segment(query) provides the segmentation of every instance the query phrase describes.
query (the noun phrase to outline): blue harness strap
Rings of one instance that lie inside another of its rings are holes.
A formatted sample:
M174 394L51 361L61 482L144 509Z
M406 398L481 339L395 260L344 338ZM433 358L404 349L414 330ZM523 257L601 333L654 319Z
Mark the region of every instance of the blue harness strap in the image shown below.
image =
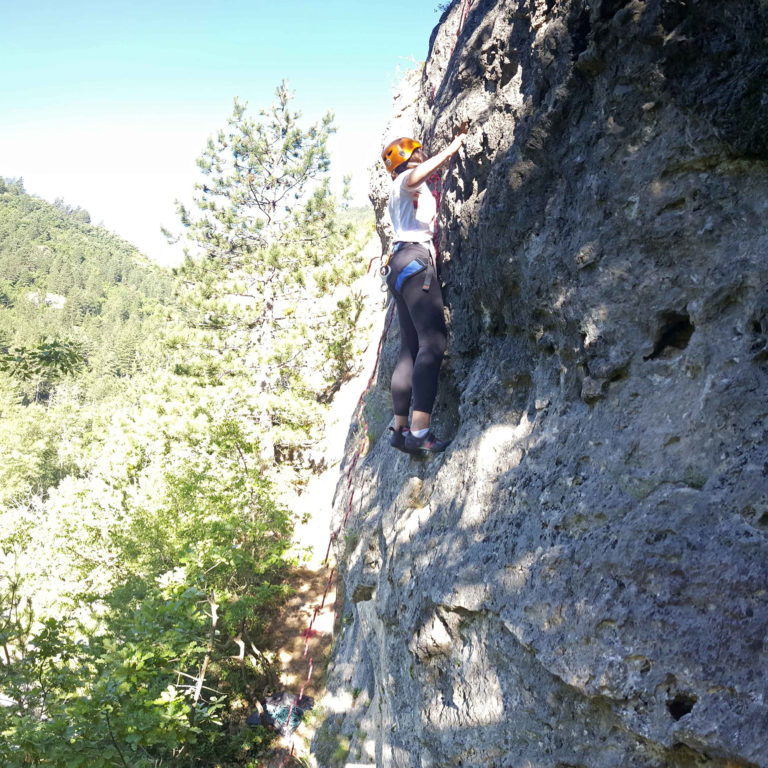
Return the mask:
M404 282L410 277L426 269L426 266L421 262L415 259L402 269L396 280L395 286L395 290L399 292Z

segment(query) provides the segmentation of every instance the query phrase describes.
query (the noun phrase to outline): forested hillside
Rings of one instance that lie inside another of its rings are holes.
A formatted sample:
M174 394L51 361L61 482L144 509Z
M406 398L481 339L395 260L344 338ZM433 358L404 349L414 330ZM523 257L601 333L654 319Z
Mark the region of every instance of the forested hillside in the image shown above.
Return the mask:
M152 267L132 246L101 227L91 226L87 212L60 202L53 204L25 194L22 182L0 180L0 339L4 346L29 345L44 337L77 340L85 346L92 370L124 376L132 371L140 341L148 332L143 327L161 304L167 303L172 293L172 282L160 269Z
M0 180L0 365L7 375L2 388L3 416L0 428L4 461L0 470L0 500L9 501L31 493L41 493L73 470L83 433L88 431L86 414L105 405L124 391L132 378L155 368L159 364L157 340L174 305L172 277L143 258L134 247L103 228L90 225L88 212L59 202L52 204L27 194L21 181ZM64 408L63 423L78 447L70 450L71 441L62 441L58 413Z
M286 89L280 86L273 109L254 122L237 102L231 119L198 160L202 175L193 208L178 210L189 248L186 263L171 275L150 265L132 246L89 222L87 211L27 196L20 181L0 184L0 763L4 766L255 766L270 740L265 729L244 727L245 716L268 688L274 672L263 627L284 593L282 583L294 520L283 501L287 490L299 491L314 466L313 452L326 405L340 383L355 371L359 340L360 299L351 286L364 267L355 257L372 232L372 222L336 202L327 186L329 117L308 129L300 128Z

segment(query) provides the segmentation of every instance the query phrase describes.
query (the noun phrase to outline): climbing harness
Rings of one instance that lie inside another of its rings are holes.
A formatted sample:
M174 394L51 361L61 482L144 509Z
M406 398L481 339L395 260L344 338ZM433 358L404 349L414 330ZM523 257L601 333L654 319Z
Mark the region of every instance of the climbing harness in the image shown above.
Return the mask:
M399 242L395 244L390 257L406 246L417 245L426 249L428 253L427 257L417 256L405 265L394 278L394 285L391 286L396 293L400 293L402 287L406 280L422 272L425 272L422 288L425 292L429 290L431 283L433 273L429 268L431 265L436 267L435 248L433 241L426 242ZM387 274L387 279L391 274L391 267L387 264L388 269Z
M429 264L425 259L418 257L408 263L398 274L394 286L394 290L399 293L402 289L403 284L411 277L416 275L426 270ZM424 288L427 290L428 286L429 275L427 275Z

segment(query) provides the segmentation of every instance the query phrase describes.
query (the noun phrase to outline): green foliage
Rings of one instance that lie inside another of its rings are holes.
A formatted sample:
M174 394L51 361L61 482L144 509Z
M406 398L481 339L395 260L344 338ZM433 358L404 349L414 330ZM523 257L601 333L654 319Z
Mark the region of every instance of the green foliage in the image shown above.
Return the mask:
M46 376L53 380L67 374L75 373L85 363L84 356L76 343L55 341L51 342L44 340L32 348L18 347L10 352L0 352L0 370L9 371L12 376L22 381L27 381L34 377Z
M260 648L265 617L282 594L281 578L291 531L290 515L275 503L269 482L262 476L258 442L240 426L246 404L201 402L192 421L181 419L182 402L169 411L160 397L144 397L141 402L111 418L109 444L100 452L86 477L69 479L50 492L45 508L50 516L47 526L37 527L42 501L7 508L0 518L3 558L0 564L0 645L5 653L3 693L15 703L0 710L0 727L10 747L0 754L4 766L45 759L62 766L77 757L85 765L141 765L172 764L193 743L198 762L204 755L237 758L268 742L263 733L246 731L232 738L223 727L234 715L230 705L250 693L267 672ZM31 633L33 595L42 614L50 615L35 635Z
M330 377L336 381L344 381L356 370L357 360L357 341L355 332L362 313L364 297L358 291L338 300L336 308L332 311L329 325L322 330L320 336L328 352L327 358L330 369Z
M205 180L197 185L196 210L179 206L180 219L198 256L189 256L181 272L182 300L188 321L199 332L196 364L184 361L187 374L217 371L219 376L255 375L260 383L261 424L269 426L261 438L272 445L276 459L301 464L313 442L323 412L319 406L356 370L357 344L355 333L360 316L360 298L348 287L362 272L356 256L367 230L354 224L354 215L343 215L328 186L327 138L334 131L330 114L306 129L300 126L300 114L291 110L291 95L284 83L276 89L274 104L255 121L247 116L245 106L236 102L226 129L210 140L198 163Z
M273 106L252 122L241 104L199 160L204 177L194 211L179 209L194 254L173 278L146 263L131 246L90 223L87 212L58 201L51 205L26 194L21 181L0 180L0 766L236 767L258 765L270 743L269 733L243 723L254 702L275 680L265 628L282 598L294 518L279 499L306 481L327 399L356 368L361 298L350 286L363 269L355 257L372 228L369 213L341 208L328 189L326 140L333 129L330 116L304 129L283 84Z
M85 358L80 345L73 342L49 341L42 339L34 348L18 347L6 352L0 351L0 371L8 372L11 376L21 382L35 381L34 396L35 401L46 400L55 382L63 376L74 374L84 366Z
M44 341L78 351L87 363L81 374L92 378L127 374L141 365L141 339L158 333L163 323L162 307L171 300L172 284L170 277L141 257L135 248L104 229L90 225L88 213L58 200L52 204L26 194L20 182L4 179L0 185L0 339L4 347L25 350L14 366L16 376L24 379L26 369L34 377L34 357L40 357L41 350L33 351ZM46 365L45 370L49 374L54 368Z
M229 268L242 266L244 257L268 245L279 237L293 208L302 195L308 183L329 170L327 139L333 131L331 113L326 114L319 123L305 130L299 126L300 113L290 110L291 93L283 81L276 90L276 99L269 109L260 111L261 121L256 122L246 116L247 107L236 100L225 130L219 131L215 139L211 139L197 162L206 180L196 185L198 216L179 205L179 213L183 224L188 227L192 238L208 257L226 261Z
M67 475L79 472L77 457L88 437L89 412L78 408L77 403L70 401L23 404L15 387L0 388L0 504L12 504L16 501L25 499L31 494L43 494Z

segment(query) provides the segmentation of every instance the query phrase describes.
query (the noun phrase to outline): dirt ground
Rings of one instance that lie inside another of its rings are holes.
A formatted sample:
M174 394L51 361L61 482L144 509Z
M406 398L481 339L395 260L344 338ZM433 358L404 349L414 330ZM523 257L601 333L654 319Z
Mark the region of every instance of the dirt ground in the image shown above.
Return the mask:
M272 647L279 649L277 659L281 689L298 694L304 684L304 695L312 697L317 703L323 692L326 668L334 637L335 606L337 597L336 576L330 565L316 570L308 568L295 568L287 579L292 592L270 624L269 632ZM311 740L314 734L314 718L309 715L290 738L281 737L264 768L278 768L289 754L293 744L295 757L308 759ZM284 768L289 768L292 764L288 759ZM308 639L307 634L311 621L312 627ZM314 763L297 763L293 765L306 765Z

